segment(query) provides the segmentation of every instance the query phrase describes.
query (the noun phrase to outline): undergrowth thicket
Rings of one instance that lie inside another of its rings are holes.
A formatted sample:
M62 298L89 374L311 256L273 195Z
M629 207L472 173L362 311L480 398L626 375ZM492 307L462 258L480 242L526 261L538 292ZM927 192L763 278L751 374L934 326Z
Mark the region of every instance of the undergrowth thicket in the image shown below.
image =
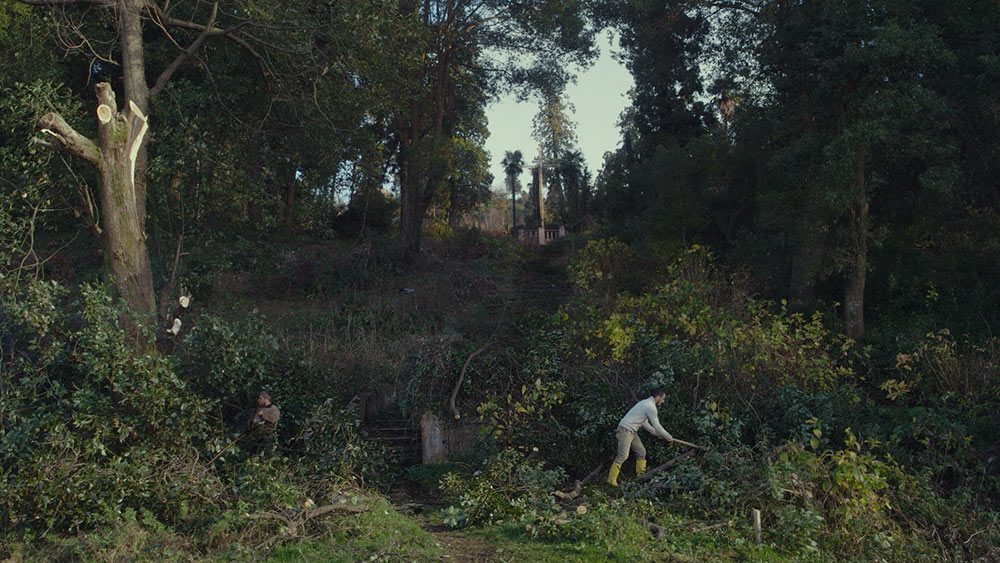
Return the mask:
M0 314L2 370L0 402L0 522L7 554L18 559L64 558L110 560L127 553L163 560L248 557L419 560L441 555L431 538L388 504L381 494L402 477L393 452L368 437L359 423L364 394L380 384L395 389L397 405L406 415L450 409L448 397L460 372L466 378L454 407L483 425L482 439L470 458L408 474L410 480L439 490L447 505L439 517L450 527L502 531L503 541L590 557L650 560L995 560L999 555L1000 448L996 441L998 341L970 342L943 329L908 350L869 350L830 331L823 315L756 298L744 279L721 270L705 248L694 247L667 264L644 262L616 239L590 241L573 255L569 271L576 288L556 314L544 317L527 309L507 311L501 296L525 254L508 243L462 230L439 245L426 264L405 266L379 241L337 256L345 271L296 264L287 283L254 284L275 271L252 252L227 258L250 282L226 289L206 265L189 273L209 299L189 318L169 354L138 356L119 324L122 313L103 286L5 278ZM641 482L627 462L619 490L601 484L614 448L613 430L623 412L655 385L670 391L660 419L675 436L712 448L697 455L646 437L651 467L673 459L672 466ZM246 431L246 420L259 390L268 390L283 412L274 452ZM593 474L571 506L551 492ZM755 543L749 523L753 509L763 514L763 542ZM282 298L293 313L280 317Z
M931 336L915 350L900 350L894 365L878 365L871 351L830 331L821 314L791 310L787 304L758 300L739 278L721 271L705 248L695 247L643 279L636 279L637 257L614 239L592 241L575 256L570 268L580 292L554 316L535 325L526 357L543 350L548 367L520 372L520 394L483 401L487 425L507 448L537 449L546 466L580 478L595 469L601 482L614 446L611 434L621 414L654 386L665 386L671 394L660 412L664 425L676 436L712 448L707 453L684 457L683 449L646 438L652 465L674 458L675 465L644 483L625 476L621 493L607 498L607 487L592 489L588 513L566 516L566 506L523 503L540 495L530 488L507 504L506 515L522 524L528 535L611 549L613 545L639 546L633 556L655 560L693 549L654 539L641 522L669 529L684 521L681 537L701 537L690 530L711 529L717 549L710 558L837 560L991 560L1000 556L995 502L1000 491L994 454L998 393L996 341L965 345L944 331ZM492 468L510 459L490 458L480 473L464 480L445 478L443 488L456 502L447 514L454 525L475 523L469 512L476 498L498 502L518 480L507 478L490 487ZM749 521L754 508L763 514L763 545L753 542Z

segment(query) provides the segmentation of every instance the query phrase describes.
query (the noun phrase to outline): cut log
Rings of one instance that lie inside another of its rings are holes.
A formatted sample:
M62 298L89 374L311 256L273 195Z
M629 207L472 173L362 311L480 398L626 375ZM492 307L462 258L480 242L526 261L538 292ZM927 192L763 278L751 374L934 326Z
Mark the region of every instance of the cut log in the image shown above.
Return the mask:
M576 498L581 494L582 484L580 480L574 481L574 486L572 490L568 492L558 491L554 491L552 494L558 498L565 501L569 501Z

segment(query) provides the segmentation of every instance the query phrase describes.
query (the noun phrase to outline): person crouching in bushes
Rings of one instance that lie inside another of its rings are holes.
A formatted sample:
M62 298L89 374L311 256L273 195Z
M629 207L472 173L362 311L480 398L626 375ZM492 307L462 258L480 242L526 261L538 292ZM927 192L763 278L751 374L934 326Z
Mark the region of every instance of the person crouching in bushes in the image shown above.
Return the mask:
M273 453L276 430L280 416L280 412L277 405L273 404L269 392L261 391L257 398L257 407L252 418L251 433L258 445L258 451L269 457Z

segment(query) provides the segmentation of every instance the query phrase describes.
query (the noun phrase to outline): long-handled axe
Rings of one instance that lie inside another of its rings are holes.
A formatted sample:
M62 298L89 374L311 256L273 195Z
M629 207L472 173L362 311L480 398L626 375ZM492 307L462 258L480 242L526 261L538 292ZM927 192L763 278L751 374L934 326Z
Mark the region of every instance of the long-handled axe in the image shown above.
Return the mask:
M672 442L685 446L704 451L707 451L711 448L707 447L701 446L682 440L673 437Z

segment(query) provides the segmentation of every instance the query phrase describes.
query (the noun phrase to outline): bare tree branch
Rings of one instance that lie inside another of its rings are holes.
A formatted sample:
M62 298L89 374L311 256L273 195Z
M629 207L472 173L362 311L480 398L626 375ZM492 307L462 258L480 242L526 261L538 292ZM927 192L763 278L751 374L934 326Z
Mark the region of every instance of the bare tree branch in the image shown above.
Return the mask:
M492 342L488 341L487 343L469 355L466 360L462 368L459 376L451 392L449 400L449 406L455 420L462 418L457 406L456 403L457 396L466 373L468 367L473 359L488 348Z
M237 44L250 54L257 62L261 73L267 84L274 73L263 56L248 42L235 33L247 24L243 23L225 29L214 27L214 21L206 25L174 18L160 11L158 7L151 3L146 3L147 9L158 21L163 27L175 27L197 31L208 36L223 36Z
M691 451L686 452L686 453L676 456L670 460L644 473L637 478L637 481L643 482L648 480L653 476L675 465L684 459L692 456L693 452Z
M55 6L62 6L76 4L88 4L109 7L114 5L113 0L19 0L21 3L29 5L50 7Z
M184 62L200 49L208 37L213 33L209 32L214 25L217 16L218 6L218 2L213 2L211 12L206 27L192 43L182 53L178 55L164 71L160 75L157 79L154 85L150 90L150 96L154 96L161 91L172 76L181 66Z

